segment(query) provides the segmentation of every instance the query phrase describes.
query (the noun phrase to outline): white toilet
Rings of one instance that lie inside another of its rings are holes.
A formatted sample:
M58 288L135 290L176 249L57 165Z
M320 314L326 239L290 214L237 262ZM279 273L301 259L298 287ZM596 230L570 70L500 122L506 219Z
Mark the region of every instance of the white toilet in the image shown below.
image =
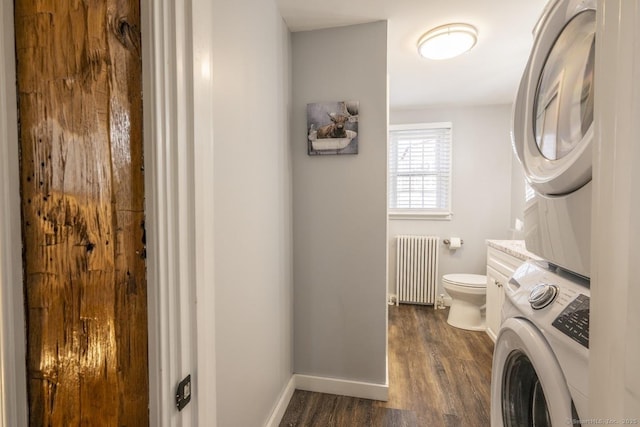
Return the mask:
M477 331L486 329L484 312L486 300L486 276L475 274L447 274L442 277L443 287L452 299L449 313L447 323L452 326L463 329Z

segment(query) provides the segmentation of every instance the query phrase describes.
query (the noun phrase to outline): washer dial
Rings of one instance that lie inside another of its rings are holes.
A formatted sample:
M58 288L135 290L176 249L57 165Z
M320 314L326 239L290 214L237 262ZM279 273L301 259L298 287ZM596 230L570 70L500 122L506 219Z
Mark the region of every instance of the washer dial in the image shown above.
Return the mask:
M547 306L553 302L556 297L558 293L558 288L556 285L544 283L541 283L532 289L528 300L531 306L534 310L538 310L543 308Z

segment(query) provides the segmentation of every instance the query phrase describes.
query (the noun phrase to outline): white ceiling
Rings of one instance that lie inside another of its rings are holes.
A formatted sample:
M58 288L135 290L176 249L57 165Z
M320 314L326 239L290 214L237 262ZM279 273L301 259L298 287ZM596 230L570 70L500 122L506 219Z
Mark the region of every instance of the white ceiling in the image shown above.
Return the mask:
M291 31L302 31L383 20L388 20L388 66L390 86L390 108L396 109L451 105L480 105L503 104L512 102L532 45L532 30L547 0L277 0L282 15ZM470 23L478 29L479 37L477 44L472 50L457 58L443 61L433 61L422 58L417 54L416 44L421 35L433 27L454 22Z

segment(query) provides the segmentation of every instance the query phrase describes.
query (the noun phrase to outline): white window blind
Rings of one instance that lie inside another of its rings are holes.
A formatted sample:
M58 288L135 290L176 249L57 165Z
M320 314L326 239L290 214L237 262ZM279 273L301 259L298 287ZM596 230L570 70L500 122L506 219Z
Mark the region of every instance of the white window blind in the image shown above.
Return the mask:
M534 199L535 197L535 192L528 182L525 179L525 201L528 202Z
M390 127L389 180L389 208L391 213L406 211L413 213L420 211L430 214L450 215L450 205L452 150L452 125L448 123L423 124L394 126Z

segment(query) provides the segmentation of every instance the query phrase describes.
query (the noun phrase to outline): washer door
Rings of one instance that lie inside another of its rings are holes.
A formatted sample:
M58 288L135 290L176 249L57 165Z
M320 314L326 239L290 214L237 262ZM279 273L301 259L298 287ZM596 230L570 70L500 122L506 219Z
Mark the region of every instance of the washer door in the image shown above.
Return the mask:
M493 357L491 395L491 427L520 427L525 426L546 427L566 425L574 425L579 426L576 413L564 375L550 347L540 332L529 321L519 318L509 318L504 322L497 339Z
M524 167L525 173L533 188L543 195L550 196L566 195L582 187L591 180L592 156L594 91L593 80L595 49L595 0L558 0L541 18L531 55L520 85L514 110L512 136L515 150Z

